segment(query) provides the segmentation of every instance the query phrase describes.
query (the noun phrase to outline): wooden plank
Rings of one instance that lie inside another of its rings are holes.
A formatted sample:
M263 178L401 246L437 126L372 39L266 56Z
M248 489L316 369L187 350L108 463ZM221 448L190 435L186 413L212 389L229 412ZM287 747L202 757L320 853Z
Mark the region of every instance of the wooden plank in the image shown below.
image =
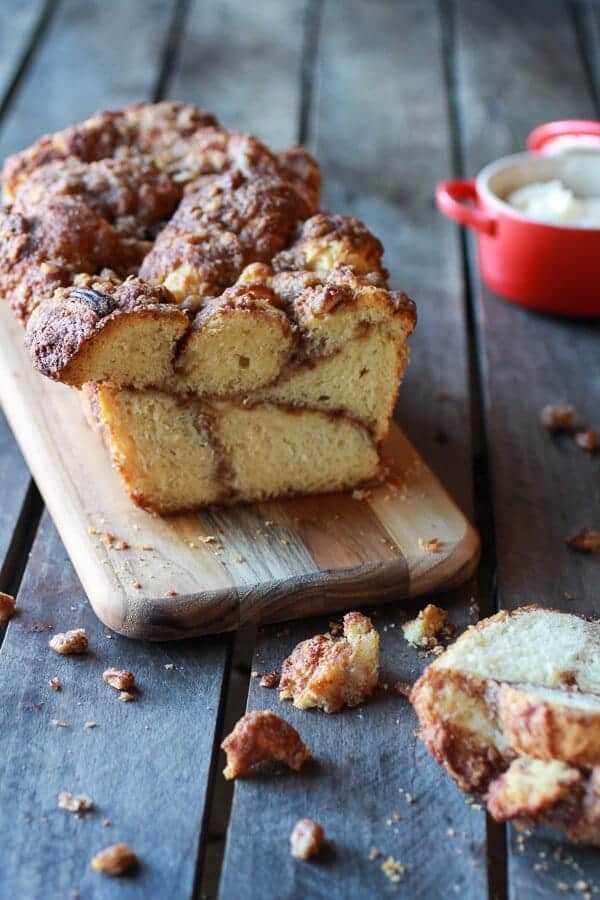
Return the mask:
M567 400L577 407L581 422L598 425L599 342L600 330L597 322L568 321L537 315L504 303L480 285L474 268L476 314L485 384L487 436L491 462L498 569L497 580L500 605L511 608L530 602L581 612L597 613L597 588L600 560L574 554L563 544L565 536L597 521L600 497L598 458L583 453L570 439L552 440L538 422L543 405ZM595 116L568 10L563 5L531 0L499 4L460 0L456 25L456 66L465 174L474 175L487 162L523 148L529 130L544 120ZM551 855L560 842L533 838L520 853L513 833L509 868L510 892L513 897L541 898L556 895L558 880L571 884L580 879L600 882L598 855L585 850L567 850L582 871L553 862ZM564 591L575 595L574 601L564 600Z
M362 217L383 240L393 282L414 295L420 312L410 369L400 395L399 420L466 510L471 510L471 463L466 332L463 308L460 252L455 233L434 211L432 199L434 180L452 164L436 3L325 2L318 46L318 91L307 120L324 173L324 202L328 207ZM409 897L446 898L456 893L469 898L486 897L485 816L472 810L414 737L415 719L409 705L392 690L382 691L363 707L334 716L302 712L281 703L253 678L247 708L271 708L296 725L317 759L306 773L275 778L265 774L236 784L221 890L222 898L238 896L242 885L260 885L260 898L385 896L395 890L380 868L389 854L408 867L398 893ZM400 610L391 608L374 617L382 639L382 677L390 688L397 680L413 680L425 662L402 640ZM268 628L260 635L252 667L258 674L280 669L283 658L299 640L328 628L326 620L318 620L284 629ZM310 815L322 823L331 842L320 863L296 863L289 854L288 838L296 819ZM457 625L467 624L469 590L444 598ZM374 862L368 858L373 846L384 855ZM414 796L414 804L407 803L403 790ZM261 823L250 831L247 822Z
M200 105L214 112L225 127L248 131L278 148L288 145L297 139L296 126L300 102L299 84L301 47L298 41L301 34L305 0L289 0L285 4L272 0L251 4L233 0L222 0L218 3L203 3L196 0L190 8L181 52L171 81L172 91L179 99Z
M105 898L118 896L175 898L192 897L198 846L204 834L209 776L228 654L228 640L185 641L167 645L132 642L108 632L93 614L55 529L45 513L19 596L19 615L10 622L0 656L3 676L0 680L1 790L0 826L4 835L0 894L5 897L64 898L74 889L83 897ZM120 885L90 870L89 861L99 849L121 840L128 842L141 859L140 873ZM53 633L84 626L89 638L90 651L81 657L59 657L47 645ZM102 680L102 671L114 666L133 671L139 688L132 703L120 703L119 694ZM97 809L81 819L57 808L57 794L63 790L90 795ZM63 689L55 693L48 684L51 677L58 677ZM52 726L52 720L67 722L65 727ZM97 722L94 729L83 727L86 721Z
M165 40L175 3L156 0L111 5L98 0L82 3L77 0L65 0L54 17L43 45L32 62L26 82L18 94L0 136L0 159L37 139L42 133L54 131L88 117L98 110L119 107L150 97L161 68Z
M3 487L0 514L0 589L15 591L19 574L22 551L27 549L24 527L18 528L19 517L23 511L30 488L29 473L2 413L0 413L0 483ZM0 9L0 115L6 108L35 45L36 39L45 22L48 4L38 0L24 4L15 0L7 0ZM27 514L36 512L28 503Z
M221 0L217 5L194 0L190 5L182 48L173 78L166 86L170 93L186 101L200 104L214 111L225 125L252 132L277 147L284 147L297 138L296 117L301 104L300 81L303 36L301 28L307 0L263 0L258 4L249 4L241 0ZM221 800L221 809L213 811L211 822L213 842L207 849L207 858L199 877L202 894L210 896L216 895L226 826L232 790L219 779L216 799ZM244 697L239 697L248 681L248 664L254 639L252 628L237 634L238 668L233 673L230 689L230 713L236 708L243 708Z
M110 627L130 637L164 639L190 636L340 609L358 597L365 603L443 590L467 579L477 564L479 544L476 533L398 429L386 444L385 457L391 478L361 502L345 494L267 503L163 519L144 512L131 504L97 434L87 426L75 391L38 376L22 344L22 330L5 304L0 310L0 333L5 350L0 359L0 395L7 415L96 613ZM420 542L429 535L440 539L440 551L432 554ZM65 455L65 445L75 449Z
M0 777L6 804L2 811L4 830L10 830L0 880L2 896L65 898L71 888L93 897L135 896L188 897L193 895L198 859L202 856L210 795L212 756L230 653L230 639L182 642L173 648L130 643L107 633L92 613L52 526L45 520L18 599L21 614L10 623L6 642L0 652L3 750ZM1 138L3 154L21 147L45 130L53 130L105 106L117 106L150 96L166 71L168 28L176 4L159 2L119 4L64 2L11 108L11 117ZM143 859L139 875L124 883L102 878L88 870L89 858L97 849L121 838L129 841ZM49 632L35 622L52 622L56 629L84 624L90 635L92 650L84 659L59 659L46 648ZM123 705L99 677L106 665L123 663L136 673L141 693L134 703ZM100 808L88 821L79 821L56 808L56 791L63 789L88 792ZM46 679L56 675L65 683L62 693L51 692ZM69 721L69 728L52 728L48 723L53 717ZM83 729L84 720L96 719L97 729ZM112 827L102 828L103 817L112 819Z

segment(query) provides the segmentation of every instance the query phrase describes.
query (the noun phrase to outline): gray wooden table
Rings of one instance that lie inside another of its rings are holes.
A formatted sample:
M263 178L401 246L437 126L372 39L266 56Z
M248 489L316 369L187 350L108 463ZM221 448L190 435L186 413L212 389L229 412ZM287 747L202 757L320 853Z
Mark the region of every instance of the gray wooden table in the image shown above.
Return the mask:
M407 433L483 532L484 554L478 581L445 598L454 623L468 624L476 596L481 615L533 601L594 614L598 604L600 558L569 554L562 539L583 525L599 525L600 461L567 442L551 442L538 424L539 409L547 402L569 400L586 421L599 425L600 347L597 323L550 320L504 304L481 286L470 240L435 211L434 182L452 173L473 175L488 161L523 147L529 129L547 119L597 116L600 87L600 6L592 2L459 0L196 0L4 0L0 8L0 157L96 110L169 95L213 109L225 124L252 131L278 147L299 139L315 151L323 167L325 205L363 218L384 242L393 282L416 298L420 318L398 414ZM390 690L364 706L332 718L283 708L317 758L302 777L262 776L225 786L218 745L242 710L279 706L251 673L275 670L295 643L328 623L312 621L231 636L162 645L132 643L111 634L95 619L6 424L0 421L0 589L17 593L20 613L8 626L0 652L0 898L187 898L191 896L269 898L514 898L518 900L596 894L600 888L600 851L568 845L554 835L519 836L492 823L451 784L415 739L415 718L406 701ZM376 620L382 636L385 681L412 680L424 664L402 639L397 608L381 608ZM321 862L301 865L290 858L287 841L295 819L308 815L321 821L331 841ZM136 877L111 881L90 871L89 860L98 849L119 839L129 842L143 862ZM48 630L85 625L94 651L74 665L47 652ZM109 664L135 671L142 691L138 703L116 704L99 676ZM58 791L89 793L99 811L82 820L56 809ZM373 846L407 866L400 885L392 885L369 854ZM53 675L64 683L58 694L47 685Z

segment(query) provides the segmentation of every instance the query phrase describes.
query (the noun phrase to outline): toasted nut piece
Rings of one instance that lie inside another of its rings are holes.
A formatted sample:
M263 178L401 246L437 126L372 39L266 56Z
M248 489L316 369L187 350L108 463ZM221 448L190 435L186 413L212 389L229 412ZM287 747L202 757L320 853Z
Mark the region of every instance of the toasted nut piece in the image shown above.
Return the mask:
M309 818L305 818L298 821L293 830L290 837L290 842L291 854L294 858L299 859L306 860L318 854L324 840L324 830L319 824Z
M303 709L318 707L329 713L337 712L344 706L356 706L369 697L377 685L379 673L379 636L370 619L357 612L347 613L343 620L344 636L337 639L330 634L321 634L300 643L283 663L280 682L279 700L293 699L295 707Z
M104 849L95 855L91 862L91 866L94 870L110 876L118 876L122 875L136 867L138 863L137 855L124 843L118 843Z
M587 554L594 552L600 549L600 530L584 527L575 535L565 538L565 542L569 548L577 552Z
M0 626L4 626L15 613L16 609L16 602L13 596L0 591Z
M571 404L563 404L553 405L549 404L544 407L541 412L541 423L552 433L566 432L574 430L576 420L576 410Z
M310 753L294 727L270 711L253 711L242 717L236 724L232 732L226 737L221 746L227 756L227 764L223 774L227 780L246 775L254 765L267 761L283 762L297 772L310 757Z
M88 641L85 629L81 628L68 631L64 633L58 633L52 637L49 643L50 648L60 655L80 654L86 652L88 648Z
M67 791L61 791L58 796L58 807L72 813L78 813L90 811L95 807L90 797L84 794L75 795Z
M402 627L405 638L410 644L417 647L430 648L434 646L438 643L437 636L444 626L446 622L447 615L445 611L432 604L428 604L424 609L419 612L417 618L406 623Z
M135 679L134 674L127 670L116 668L109 668L102 673L103 680L112 687L120 691L128 691L135 685Z

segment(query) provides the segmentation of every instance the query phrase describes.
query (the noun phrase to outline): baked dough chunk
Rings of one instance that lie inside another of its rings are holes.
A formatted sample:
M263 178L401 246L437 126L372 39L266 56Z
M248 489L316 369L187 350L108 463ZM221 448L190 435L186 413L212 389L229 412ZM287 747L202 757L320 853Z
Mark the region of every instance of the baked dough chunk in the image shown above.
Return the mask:
M421 735L431 752L463 789L485 796L491 814L502 820L513 819L522 824L548 823L560 828L575 839L600 844L600 808L597 791L600 762L600 667L598 661L600 624L574 615L533 607L525 607L510 613L502 612L469 629L429 667L414 687L411 696L422 727Z
M369 618L358 612L345 614L343 622L343 637L337 639L330 634L321 634L300 643L283 663L280 681L280 700L292 699L295 706L301 709L316 707L327 713L337 712L345 706L353 707L363 702L371 695L377 684L379 675L379 636Z
M70 285L78 273L99 273L108 267L123 278L136 272L148 248L147 242L122 237L114 227L95 212L79 197L57 198L49 196L39 202L33 210L25 215L18 211L0 212L0 295L9 300L14 311L19 318L26 320L41 300L52 296L56 288Z
M125 158L110 158L88 163L83 162L74 157L51 162L37 169L17 187L13 209L25 214L36 209L48 196L61 197L79 197L97 214L113 225L120 234L145 240L154 238L157 223L165 222L172 215L182 196L182 189L170 176L156 167L153 162L141 156L129 156Z
M170 290L179 302L191 307L197 307L203 298L217 295L236 281L245 266L250 263L270 260L286 243L298 220L305 211L300 197L290 184L275 177L262 176L247 180L237 169L232 173L200 182L197 188L187 194L169 224L159 236L152 250L141 265L140 276L153 283L162 284Z
M137 372L144 382L149 371L157 382L166 384L172 376L172 362L177 344L189 327L188 317L172 302L172 298L165 289L149 285L135 278L120 282L109 278L97 279L90 276L80 276L74 286L57 290L51 300L36 308L31 317L26 335L26 342L36 367L45 373L61 372L64 382L73 383L110 380L118 377L135 386Z
M227 780L245 776L258 764L270 761L284 763L293 770L298 771L310 757L310 752L304 744L295 728L270 711L253 711L242 717L236 724L233 730L225 739L221 745L227 756L227 765L223 774Z
M276 271L289 270L307 270L319 272L326 272L338 265L346 265L358 274L378 273L384 285L388 273L382 266L383 247L380 241L366 228L364 224L355 218L327 213L319 213L303 223L293 244L286 250L277 255L273 261L273 266Z

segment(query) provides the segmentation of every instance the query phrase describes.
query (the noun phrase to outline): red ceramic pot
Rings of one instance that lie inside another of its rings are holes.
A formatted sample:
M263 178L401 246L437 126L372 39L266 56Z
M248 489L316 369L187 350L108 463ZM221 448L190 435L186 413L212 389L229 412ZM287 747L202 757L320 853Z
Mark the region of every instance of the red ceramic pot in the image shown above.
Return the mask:
M569 120L548 123L535 129L528 138L528 152L505 157L485 167L475 179L457 179L444 181L437 185L436 196L439 209L449 217L476 230L479 262L482 277L487 286L508 300L542 312L571 316L600 317L600 228L567 223L554 224L538 221L513 208L501 198L531 182L559 179L578 195L600 197L600 121ZM567 140L570 150L564 152Z

